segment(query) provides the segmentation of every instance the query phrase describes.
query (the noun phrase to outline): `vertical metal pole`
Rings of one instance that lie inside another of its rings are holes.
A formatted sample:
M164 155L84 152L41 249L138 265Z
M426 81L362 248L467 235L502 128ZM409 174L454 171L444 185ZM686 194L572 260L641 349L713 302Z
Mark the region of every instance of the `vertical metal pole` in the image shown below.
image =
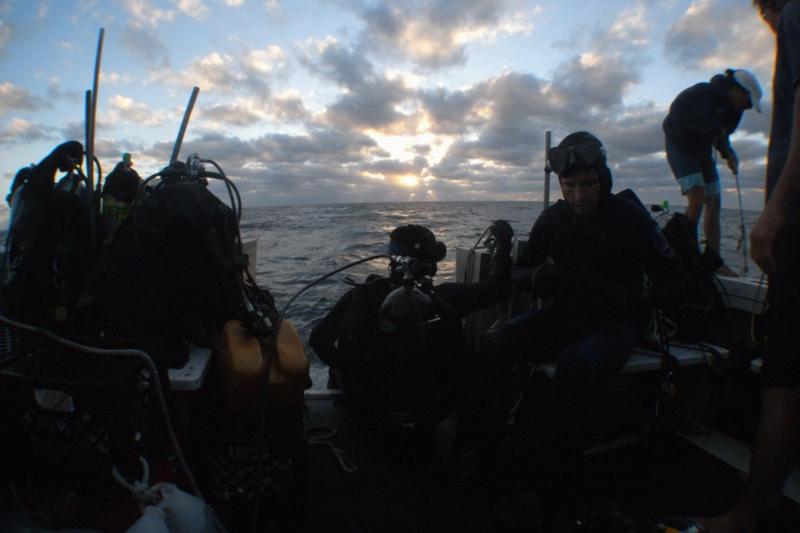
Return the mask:
M743 260L742 275L747 275L748 271L748 262L747 239L746 230L743 212L743 207L738 171L733 173L734 175L738 200L740 223L740 233L739 242L737 247L742 253Z
M89 162L89 180L90 190L94 189L94 175L93 171L94 161L94 145L96 125L96 114L98 97L100 70L104 38L104 28L100 28L99 33L94 70L93 83L91 95L92 99L91 104L91 135L88 141L91 147L87 147L87 153L91 148L92 158ZM100 186L101 176L97 176L97 180L98 190Z
M549 207L550 199L550 184L551 174L549 158L549 154L551 146L551 131L547 130L545 137L545 169L544 192L544 206L545 208Z
M86 174L87 180L87 188L90 194L94 191L93 183L94 169L93 137L92 110L92 102L93 100L92 91L88 90L85 93L85 153L87 165L87 170ZM89 227L91 243L97 245L96 235L95 212L95 200L90 196L90 200L88 208L89 216Z
M173 149L170 159L170 165L176 161L178 157L183 140L193 108L199 92L199 88L195 86L192 91L178 134Z

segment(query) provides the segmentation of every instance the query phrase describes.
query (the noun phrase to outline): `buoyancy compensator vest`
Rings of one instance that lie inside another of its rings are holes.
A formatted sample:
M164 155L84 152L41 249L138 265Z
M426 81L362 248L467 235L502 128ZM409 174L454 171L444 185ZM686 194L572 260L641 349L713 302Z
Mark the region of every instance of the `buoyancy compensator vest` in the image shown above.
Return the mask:
M118 336L155 336L189 340L199 346L214 347L216 334L227 320L242 315L242 264L247 262L237 247L238 223L235 212L201 184L179 182L159 186L136 206L115 233L107 254L91 273L85 301L102 318L107 334Z

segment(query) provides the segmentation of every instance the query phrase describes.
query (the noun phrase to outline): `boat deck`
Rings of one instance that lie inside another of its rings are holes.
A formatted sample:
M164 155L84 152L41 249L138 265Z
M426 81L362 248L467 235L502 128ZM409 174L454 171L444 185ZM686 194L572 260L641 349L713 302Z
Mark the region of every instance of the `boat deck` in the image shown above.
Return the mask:
M461 480L431 471L424 461L416 460L411 446L393 446L356 426L346 410L335 398L318 395L307 398L307 426L310 430L308 490L303 517L299 521L272 525L272 530L319 532L343 531L352 532L471 532L512 531L499 519L505 498L514 497L536 480L525 480L512 459L504 463L494 478L478 476ZM586 455L587 490L598 497L590 504L593 509L612 510L641 524L655 517L711 515L722 513L734 503L743 485L741 472L674 433L658 442L641 441L631 446ZM785 498L777 520L764 525L759 531L774 533L796 531L800 520L800 506ZM326 441L343 451L358 468L357 472L345 473L328 445L314 441L315 427L334 427L337 433ZM525 454L525 450L514 449L514 438L501 455L511 459Z

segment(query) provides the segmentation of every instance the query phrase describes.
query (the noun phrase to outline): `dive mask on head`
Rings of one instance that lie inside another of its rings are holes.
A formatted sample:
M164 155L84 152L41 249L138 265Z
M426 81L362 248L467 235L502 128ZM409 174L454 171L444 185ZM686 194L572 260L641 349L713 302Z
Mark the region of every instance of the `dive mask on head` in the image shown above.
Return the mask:
M421 280L427 276L431 277L435 275L437 268L436 262L423 261L415 257L403 256L398 256L392 255L390 266L393 275L404 279L408 278L416 280Z
M596 141L592 140L587 140L574 144L554 147L550 149L548 156L549 160L548 163L550 169L560 176L567 174L574 169L582 169L591 167L602 157L604 160L606 153L604 147Z

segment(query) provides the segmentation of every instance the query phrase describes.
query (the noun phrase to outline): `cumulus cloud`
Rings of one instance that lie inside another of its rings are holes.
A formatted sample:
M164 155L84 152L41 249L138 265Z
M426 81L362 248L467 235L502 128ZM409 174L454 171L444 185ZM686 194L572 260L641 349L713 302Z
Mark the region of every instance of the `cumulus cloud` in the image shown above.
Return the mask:
M156 28L163 22L168 22L174 20L175 16L175 11L170 9L160 9L155 7L150 0L123 0L121 5L126 12L130 15L133 25L137 27L145 27Z
M580 32L593 37L583 44L587 49L558 65L549 80L530 74L508 71L462 91L422 91L421 98L426 119L433 131L461 136L448 149L446 155L431 168L432 175L456 183L468 183L472 176L489 191L493 186L505 194L530 188L530 168L544 168L543 144L545 131L553 128L556 138L579 129L593 129L610 137L612 147L619 139L619 156L624 162L631 153L646 155L662 150L663 136L660 130L664 109L628 109L624 104L625 93L639 81L641 68L646 62L648 22L641 7L622 12L614 23L606 29ZM637 130L651 140L634 148L632 140L624 139L624 132ZM502 187L491 179L502 175Z
M245 0L224 0L225 4L231 7L237 7L242 6L245 2Z
M472 42L493 40L506 35L528 33L532 30L534 16L538 10L525 11L522 2L487 0L471 0L454 3L447 0L423 0L418 2L404 3L383 1L364 5L358 13L366 25L361 39L366 47L410 59L421 67L435 69L464 63L467 55L466 47Z
M177 5L178 9L185 14L191 17L201 19L205 17L209 10L202 0L178 0Z
M39 111L43 109L47 109L51 106L47 101L33 94L27 90L17 86L9 82L4 82L0 84L0 116L13 112L28 111Z
M749 2L743 2L737 5L719 0L694 0L684 14L668 28L665 39L665 53L677 65L687 69L708 72L720 72L728 67L746 68L755 72L762 83L768 86L771 82L772 69L774 58L774 36Z
M232 103L218 104L204 107L199 114L201 118L216 124L228 125L244 127L256 124L264 120L264 115L258 107L249 102L243 102L237 101Z
M6 124L0 127L0 145L6 145L23 144L38 140L51 138L51 134L47 129L42 126L20 118L15 118Z
M145 103L137 102L132 98L117 94L112 96L108 100L108 108L109 116L108 120L111 124L128 123L150 127L163 125L169 117L167 113L162 111L152 111Z
M227 94L236 93L246 93L254 97L265 100L271 96L270 84L275 80L285 77L290 71L288 60L283 50L276 46L267 46L266 48L247 50L237 54L218 52L213 52L201 57L193 58L185 69L179 72L168 69L157 70L151 75L156 82L185 87L199 86L205 93Z
M376 73L372 64L365 55L357 50L340 45L335 39L330 38L319 41L308 42L300 49L300 62L312 72L341 86L344 93L333 103L327 107L322 120L333 127L349 129L368 128L391 131L407 131L415 129L413 116L401 112L397 109L412 94L401 78L389 79Z

